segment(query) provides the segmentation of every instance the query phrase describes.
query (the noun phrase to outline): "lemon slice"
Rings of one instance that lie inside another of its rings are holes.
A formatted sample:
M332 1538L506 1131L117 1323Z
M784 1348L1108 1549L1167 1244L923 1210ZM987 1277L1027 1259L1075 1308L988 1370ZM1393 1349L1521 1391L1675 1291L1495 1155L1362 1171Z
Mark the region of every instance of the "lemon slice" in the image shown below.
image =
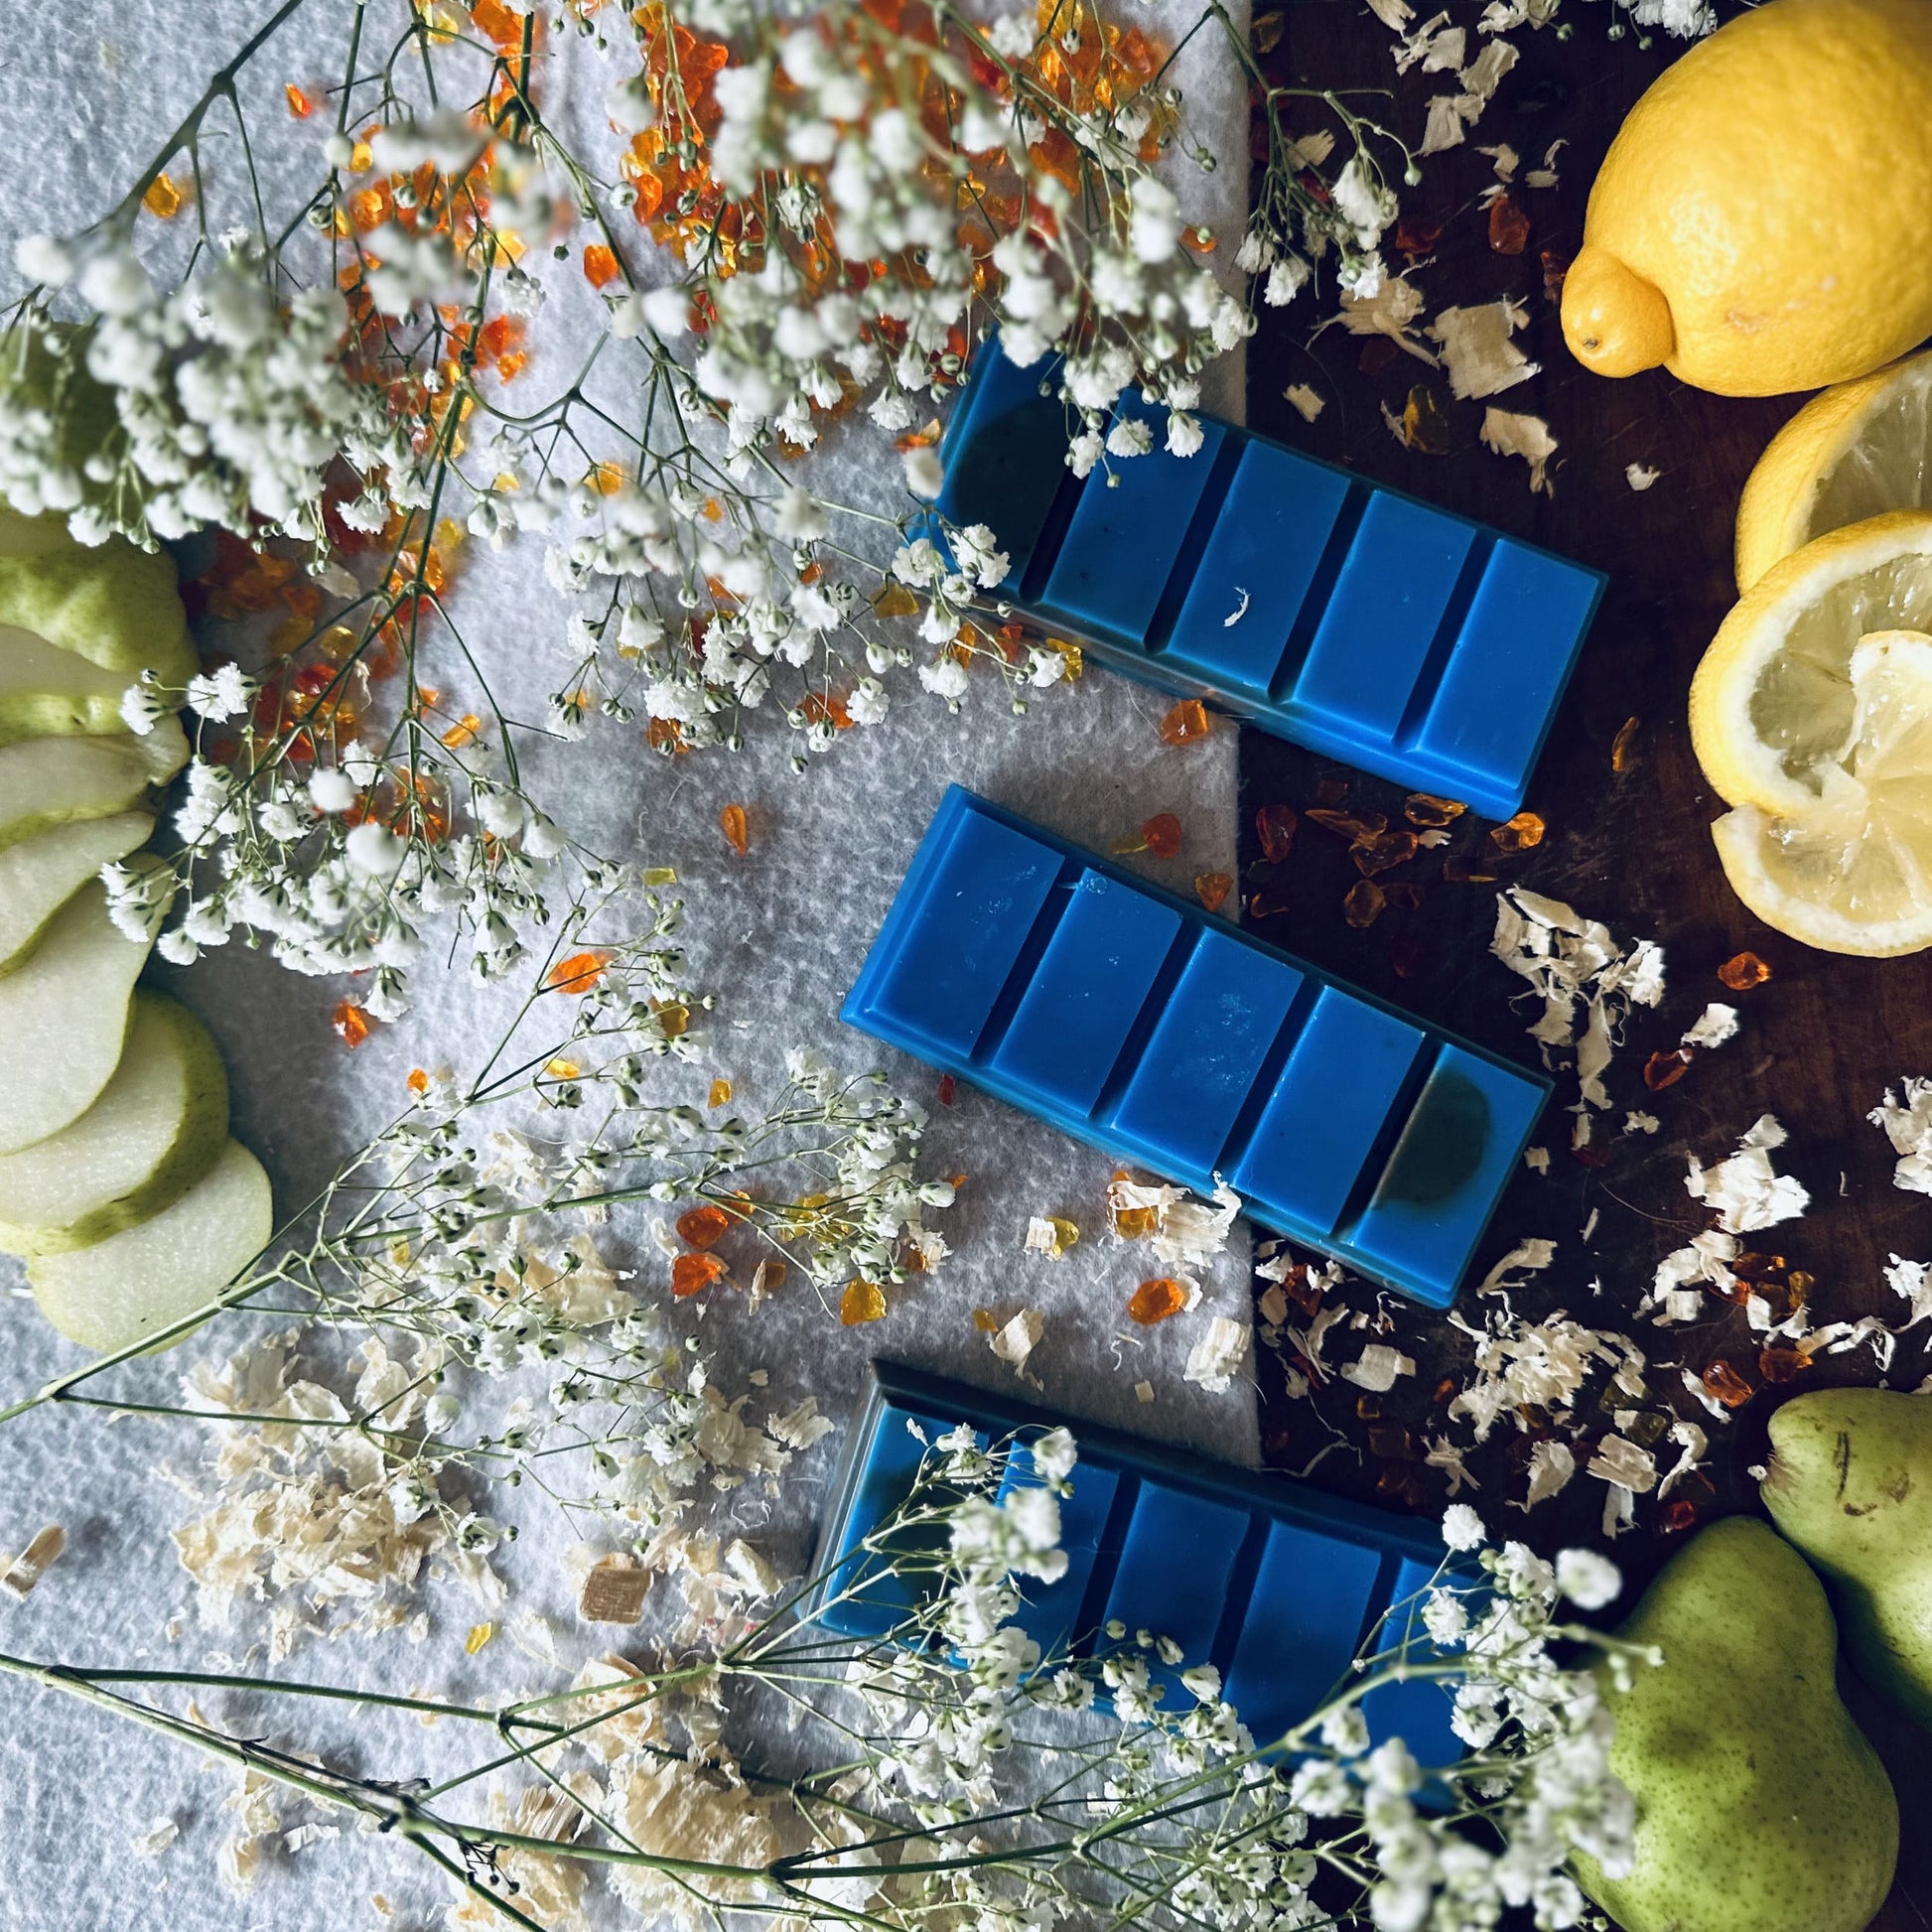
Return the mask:
M1748 803L1715 824L1714 835L1728 880L1746 905L1765 922L1805 943L1835 952L1888 957L1932 945L1932 635L1910 629L1867 633L1854 649L1848 668L1854 713L1846 741L1835 756L1819 762L1820 797L1804 815L1777 820Z
M1737 510L1734 569L1739 591L1747 591L1777 562L1818 536L1884 512L1932 505L1932 350L1898 360L1868 376L1825 390L1802 408L1769 444L1748 479Z
M1752 805L1774 818L1802 817L1819 802L1853 734L1856 702L1850 671L1855 646L1870 632L1900 629L1932 631L1932 511L1896 511L1825 534L1774 565L1732 608L1704 656L1690 691L1690 722L1694 748L1712 785L1732 805Z

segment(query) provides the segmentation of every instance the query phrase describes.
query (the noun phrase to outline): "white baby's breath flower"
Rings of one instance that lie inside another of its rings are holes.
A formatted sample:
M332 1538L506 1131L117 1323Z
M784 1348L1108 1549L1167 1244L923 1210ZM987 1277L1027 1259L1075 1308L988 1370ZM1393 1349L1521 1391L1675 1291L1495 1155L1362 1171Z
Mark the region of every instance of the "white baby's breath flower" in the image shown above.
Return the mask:
M238 666L228 662L210 673L200 674L191 679L186 690L187 706L210 722L219 722L242 714L247 710L250 696L248 682Z
M1621 1587L1621 1575L1615 1564L1598 1553L1584 1549L1568 1549L1559 1553L1556 1562L1557 1588L1580 1608L1588 1611L1604 1607L1616 1597Z
M1445 1512L1442 1528L1444 1542L1450 1551L1465 1552L1479 1547L1486 1541L1487 1531L1478 1513L1467 1504L1451 1503Z
M906 486L912 494L926 500L936 498L944 485L944 472L936 452L924 446L905 451L903 464Z
M407 850L402 841L384 827L372 821L365 821L350 829L345 840L345 854L353 870L374 877L384 877L392 874L399 868Z

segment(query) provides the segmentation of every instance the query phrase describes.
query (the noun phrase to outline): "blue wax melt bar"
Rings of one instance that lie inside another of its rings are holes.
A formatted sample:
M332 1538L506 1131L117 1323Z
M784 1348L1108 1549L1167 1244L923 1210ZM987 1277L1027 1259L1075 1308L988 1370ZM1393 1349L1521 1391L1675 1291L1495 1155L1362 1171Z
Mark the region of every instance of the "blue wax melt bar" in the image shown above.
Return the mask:
M846 1021L1102 1148L1206 1195L1226 1178L1255 1219L1429 1307L1449 1306L1535 1127L1551 1082L1399 1012L956 785L946 793L841 1012Z
M1344 1500L1286 1476L1236 1468L1097 1426L1069 1422L1079 1452L1059 1514L1068 1571L1053 1585L1017 1579L1023 1599L1016 1620L1040 1648L1042 1668L1122 1651L1143 1657L1170 1710L1191 1705L1178 1673L1195 1664L1212 1665L1259 1748L1268 1749L1328 1701L1360 1650L1381 1651L1409 1636L1427 1662L1439 1659L1420 1623L1420 1592L1437 1575L1444 1550L1433 1526ZM996 1496L1038 1483L1031 1446L1064 1418L897 1365L874 1363L872 1390L848 1437L821 1531L807 1602L829 1633L857 1641L919 1640L910 1619L921 1581L936 1595L943 1576L914 1566L891 1596L852 1593L871 1547L894 1539L886 1527L918 1478L923 1444L961 1423L1008 1460ZM1379 1687L1363 1703L1374 1738L1400 1734L1425 1769L1453 1766L1463 1749L1448 1728L1449 1693L1437 1679ZM1182 1661L1171 1665L1141 1643L1142 1632L1177 1645ZM1465 1587L1473 1577L1451 1569L1444 1581Z
M1010 560L1002 594L1052 626L1078 631L1101 661L1166 688L1211 700L1262 729L1406 786L1459 799L1499 819L1515 814L1605 586L1602 575L1221 422L1202 420L1203 445L1184 459L1165 449L1165 418L1130 390L1117 407L1117 422L1146 424L1153 444L1145 456L1105 460L1083 481L1065 467L1069 422L1054 362L1018 370L993 340L979 348L940 448L945 482L934 506L940 523L990 525Z

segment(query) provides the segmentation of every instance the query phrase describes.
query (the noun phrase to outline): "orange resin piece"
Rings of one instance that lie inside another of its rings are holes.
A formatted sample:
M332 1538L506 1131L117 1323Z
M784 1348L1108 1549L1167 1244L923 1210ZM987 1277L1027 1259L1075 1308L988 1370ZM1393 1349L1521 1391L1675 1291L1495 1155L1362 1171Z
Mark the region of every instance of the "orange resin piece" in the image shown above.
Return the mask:
M1621 773L1629 769L1632 761L1632 749L1640 724L1639 718L1633 715L1627 719L1617 732L1611 746L1610 761L1613 772Z
M587 993L597 986L614 955L609 948L590 948L568 956L551 968L544 981L544 989L578 994Z
M1489 205L1487 225L1489 246L1493 252L1503 255L1518 255L1524 252L1530 233L1531 226L1528 216L1514 200L1506 193L1497 196Z
M431 1078L425 1069L418 1067L411 1070L406 1080L408 1090L419 1097L427 1093Z
M582 260L583 274L595 289L603 289L620 275L621 267L615 252L603 243L592 243L584 249Z
M142 206L160 219L171 219L180 211L187 198L183 188L164 172L157 175L143 195Z
M745 806L736 802L725 805L720 814L720 824L727 841L735 852L743 856L749 851L749 827Z
M1356 841L1349 852L1353 863L1365 879L1402 864L1413 858L1419 846L1415 832L1397 829L1369 835Z
M1404 814L1411 824L1424 829L1443 829L1464 814L1466 807L1463 803L1432 794L1414 793L1405 800Z
M285 83L285 97L291 114L298 119L308 119L314 111L314 102L304 90L293 82Z
M1299 820L1296 811L1284 804L1276 803L1262 806L1256 813L1256 826L1265 861L1279 865L1290 856Z
M1234 883L1230 875L1217 872L1197 875L1194 881L1194 890L1201 904L1210 913L1218 912L1228 897Z
M718 1077L711 1082L708 1094L708 1108L715 1109L727 1105L733 1097L733 1084L728 1078Z
M840 1319L842 1325L860 1325L881 1319L887 1312L886 1299L879 1285L856 1278L847 1284L841 1299Z
M1749 1401L1754 1392L1752 1387L1730 1363L1720 1360L1712 1362L1703 1371L1700 1379L1705 1390L1725 1408L1734 1409Z
M361 1006L345 998L334 1009L331 1016L331 1026L346 1048L353 1049L365 1041L371 1031L372 1023Z
M674 1297L684 1299L696 1295L722 1279L726 1273L725 1263L714 1255L699 1252L680 1255L672 1263L672 1289Z
M1158 858L1167 859L1174 857L1178 852L1182 843L1183 831L1179 820L1173 813L1161 813L1147 820L1140 829L1143 848Z
M548 1059L545 1063L543 1071L549 1077L559 1080L575 1080L581 1076L582 1069L578 1062L560 1056Z
M1188 1291L1173 1278L1158 1278L1141 1283L1129 1299L1127 1309L1130 1317L1139 1325L1151 1326L1167 1319L1185 1309Z
M1359 879L1343 898L1343 915L1347 925L1362 930L1372 924L1385 908L1388 901L1386 893L1369 878Z
M1772 969L1765 961L1753 952L1746 950L1736 954L1718 969L1718 977L1726 988L1739 992L1752 989L1767 982L1772 977Z
M1689 1048L1654 1051L1642 1070L1645 1087L1653 1091L1665 1090L1678 1082L1689 1068L1691 1057Z
M1781 1384L1790 1382L1811 1365L1809 1357L1796 1348L1774 1347L1761 1348L1758 1359L1759 1374L1767 1384Z
M1180 746L1203 739L1211 730L1211 720L1204 705L1198 699L1182 699L1174 704L1163 718L1159 730L1161 741L1169 746Z
M705 1203L678 1217L675 1223L677 1235L696 1250L710 1250L732 1227L732 1217L715 1204Z
M1491 844L1499 853L1512 854L1531 849L1542 842L1546 829L1544 820L1536 813L1525 810L1501 825L1492 828L1488 835Z

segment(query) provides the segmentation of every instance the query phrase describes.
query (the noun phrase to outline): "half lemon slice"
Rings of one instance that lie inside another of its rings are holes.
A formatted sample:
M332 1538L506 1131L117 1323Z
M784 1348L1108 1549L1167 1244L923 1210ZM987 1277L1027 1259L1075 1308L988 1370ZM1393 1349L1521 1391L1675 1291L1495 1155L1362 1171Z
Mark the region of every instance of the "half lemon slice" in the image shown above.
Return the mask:
M1779 563L1732 609L1699 668L1691 699L1692 740L1709 778L1734 809L1712 827L1718 851L1733 891L1766 923L1809 945L1836 952L1887 957L1932 946L1932 512L1897 512L1830 533Z
M1735 533L1735 572L1739 592L1748 591L1775 563L1821 535L1887 511L1932 505L1932 350L1901 359L1865 377L1829 388L1805 405L1769 443L1747 482L1739 503Z

